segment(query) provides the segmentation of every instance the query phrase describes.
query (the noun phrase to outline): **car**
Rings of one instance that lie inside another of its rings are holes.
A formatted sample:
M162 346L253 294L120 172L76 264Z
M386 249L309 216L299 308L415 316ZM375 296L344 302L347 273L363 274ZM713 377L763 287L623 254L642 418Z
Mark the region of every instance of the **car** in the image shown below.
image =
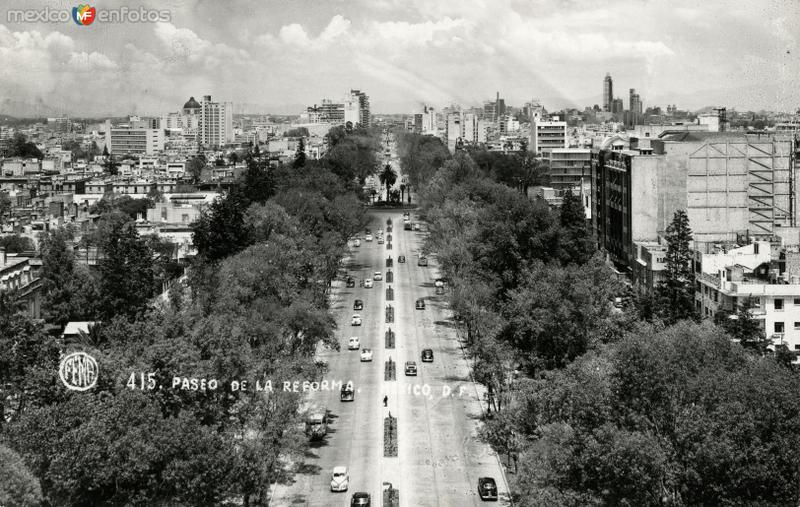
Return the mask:
M414 223L413 226L413 230L416 231L420 231L420 227L419 223Z
M482 477L478 479L478 494L482 500L497 500L498 498L497 486L495 480L490 477Z
M403 219L405 220L409 220L410 218L410 214L408 212L404 212L403 215Z
M363 301L359 299L357 299L354 301L353 310L363 310Z
M361 326L362 324L362 319L360 315L358 314L354 314L351 321L351 325L354 326Z
M363 492L357 492L352 495L351 502L351 507L371 507L371 498L369 493Z
M398 263L405 263L406 261L406 259L404 255L400 255L399 257L398 255Z
M444 279L440 278L437 278L434 283L434 286L437 287L444 287L445 282Z
M425 308L425 303L424 299L417 299L416 301L415 308L418 310L424 310Z
M353 385L349 382L346 384L342 385L340 392L340 401L344 402L349 401L354 401L354 392Z
M384 233L383 232L381 228L378 228L376 232L377 235L380 236Z
M348 276L346 280L346 287L349 288L355 287L355 280L352 276Z
M358 337L350 337L348 343L348 349L351 350L358 350L360 347L360 341Z
M423 349L421 353L421 361L424 362L433 362L433 353L432 349L427 348L429 349Z
M404 221L404 230L412 230L412 225L410 221L406 221L405 223Z
M380 237L378 237L377 243L380 244L384 244L384 239L381 235Z
M373 236L371 234L367 234L365 237L365 241L370 242L373 240Z
M355 239L353 243L354 247L360 247L361 243L362 242L358 239Z
M408 376L417 376L417 366L415 362L413 361L407 361L405 364L405 375Z
M428 266L428 261L426 257L422 256L421 256L418 261L418 266L422 266L424 267Z
M367 348L363 348L361 351L360 360L362 362L371 362L373 358L373 353L371 349Z
M373 286L373 280L368 278L364 280L364 288L372 288Z
M339 492L343 491L347 491L349 484L349 477L348 470L346 466L337 466L332 469L331 481L330 485L331 491L335 491Z
M378 271L377 270L374 274L373 279L376 281L381 281L383 278L382 272Z

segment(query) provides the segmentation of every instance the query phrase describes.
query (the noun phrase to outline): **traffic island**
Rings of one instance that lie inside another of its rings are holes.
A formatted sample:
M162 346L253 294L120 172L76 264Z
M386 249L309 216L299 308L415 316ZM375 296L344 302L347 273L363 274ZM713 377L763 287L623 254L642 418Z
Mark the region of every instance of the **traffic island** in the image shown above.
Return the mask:
M398 457L397 429L397 418L393 417L390 415L384 419L384 457Z
M385 364L385 381L392 381L396 380L396 363L390 359Z
M394 488L383 489L383 501L382 505L389 507L399 507L399 490Z

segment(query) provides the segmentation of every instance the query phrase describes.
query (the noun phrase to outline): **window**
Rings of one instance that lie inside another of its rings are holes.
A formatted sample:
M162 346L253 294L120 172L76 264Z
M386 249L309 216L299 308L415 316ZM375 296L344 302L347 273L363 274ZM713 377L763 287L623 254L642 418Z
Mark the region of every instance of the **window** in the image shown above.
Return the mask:
M796 306L800 306L800 298L794 298L793 303Z
M783 333L784 331L784 322L775 322L774 325L774 332L777 333Z
M780 311L783 310L783 299L778 298L774 300L774 308L776 311Z

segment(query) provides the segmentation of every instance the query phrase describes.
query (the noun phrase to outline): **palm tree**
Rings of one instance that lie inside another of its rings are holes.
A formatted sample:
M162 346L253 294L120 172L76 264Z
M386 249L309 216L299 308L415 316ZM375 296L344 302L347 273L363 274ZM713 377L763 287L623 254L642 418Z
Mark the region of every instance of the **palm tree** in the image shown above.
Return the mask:
M379 175L379 179L382 185L385 185L387 190L387 202L389 198L390 187L396 182L397 178L397 174L392 168L390 164L387 164Z
M404 199L405 194L406 186L405 184L402 184L399 186L401 194L400 202L402 203Z

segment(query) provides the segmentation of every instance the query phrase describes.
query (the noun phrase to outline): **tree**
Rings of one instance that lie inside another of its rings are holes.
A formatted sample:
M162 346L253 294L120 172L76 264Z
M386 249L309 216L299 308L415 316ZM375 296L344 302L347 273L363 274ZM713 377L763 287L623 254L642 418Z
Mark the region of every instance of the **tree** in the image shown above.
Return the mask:
M108 237L102 247L103 257L100 262L99 270L101 274L100 283L101 300L99 306L99 313L102 320L109 320L115 316L120 315L132 318L145 309L155 290L153 265L154 255L146 240L140 238L133 223L126 223L112 228Z
M753 350L762 355L766 353L768 341L764 332L762 321L753 318L753 310L757 308L755 299L753 296L742 298L741 303L733 314L725 311L718 312L715 316L715 322L719 325L734 339L738 340L743 347Z
M118 174L118 171L120 164L116 162L113 155L108 155L108 156L103 164L104 171L113 176Z
M296 169L305 165L306 161L305 144L304 138L300 136L298 143L296 152L294 160L292 165Z
M7 253L17 253L36 250L35 244L33 242L28 236L21 236L17 234L5 236L0 237L0 247L3 247ZM2 199L1 195L0 199Z
M32 474L18 454L0 443L0 476L4 477L0 484L0 505L12 505L22 507L32 507L39 506L42 501L42 492L38 479Z
M202 176L202 172L206 165L206 162L202 156L203 155L198 155L189 159L186 166L186 173L190 175L194 184L197 184L200 180Z
M692 232L689 226L688 216L684 210L677 210L674 215L673 219L666 231L667 250L666 255L666 266L664 272L663 279L659 281L656 292L659 303L659 314L667 324L673 324L679 320L697 318L694 303L694 279L691 267L692 253L690 246L692 239Z
M588 227L583 205L579 196L573 194L568 188L563 197L560 213L560 256L563 264L573 263L578 264L584 264L593 256L596 250L595 245Z
M400 189L400 202L402 203L404 200L406 188L406 185L401 183L399 187Z
M43 159L43 154L38 148L35 143L28 141L25 135L17 131L13 136L10 143L10 149L8 153L9 157L34 158Z
M102 156L106 158L110 156L109 155L108 146L106 145L105 144L102 152Z
M216 262L247 247L250 243L250 232L244 221L244 215L249 203L240 190L234 189L229 192L217 198L207 209L203 211L199 219L191 225L193 236L193 245L197 248L199 257L208 262Z

